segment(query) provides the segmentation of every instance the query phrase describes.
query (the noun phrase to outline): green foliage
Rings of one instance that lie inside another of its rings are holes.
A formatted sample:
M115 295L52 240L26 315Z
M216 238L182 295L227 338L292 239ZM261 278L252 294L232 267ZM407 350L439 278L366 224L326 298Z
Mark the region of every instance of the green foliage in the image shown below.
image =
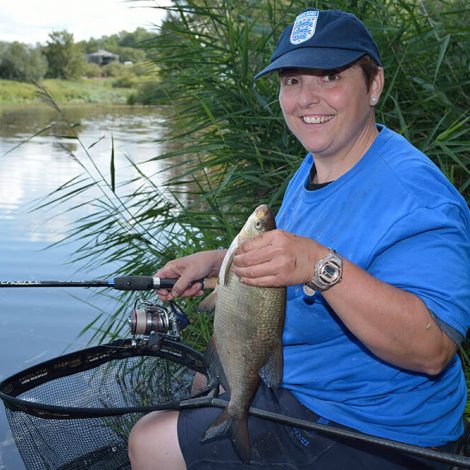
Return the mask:
M109 62L111 63L107 64L102 67L103 71L103 75L106 77L118 77L122 74L125 69L125 65L118 62Z
M177 165L184 163L170 183L177 192L180 187L190 185L191 201L179 214L180 221L198 227L206 236L218 239L218 244L227 245L249 212L259 203L266 202L277 208L289 177L295 169L302 151L300 145L292 138L284 125L276 99L276 87L264 81L254 85L252 77L269 59L274 34L284 26L289 16L288 6L281 3L220 1L212 4L192 1L183 3L175 2L153 45L160 70L160 88L171 104L168 110L169 133L167 137L171 151L157 158L177 157ZM207 212L213 217L208 221Z
M126 104L131 93L131 89L119 88L113 88L113 80L97 78L99 79L86 79L77 81L53 79L48 79L41 82L49 91L58 105L85 103ZM37 103L41 101L41 97L38 94L37 86L28 83L4 80L0 80L0 104L30 103Z
M87 78L96 78L104 76L103 69L97 64L91 63L87 63L84 68L84 76Z
M125 65L115 61L114 61L102 67L104 76L111 77L118 77L122 75L126 69Z
M96 264L101 258L121 262L121 273L149 274L168 259L203 249L226 247L255 206L264 202L277 210L287 183L306 153L286 129L277 101L278 85L276 76L253 83L252 76L267 64L282 29L307 5L331 9L331 2L321 1L309 2L280 0L244 1L226 0L173 0L157 37L147 44L159 69L159 80L149 81L142 85L137 98L145 102L155 98L169 105L163 109L168 131L162 141L163 151L155 157L171 174L165 187L156 187L144 167L134 167L139 174L128 183L138 184L138 190L130 190L124 182L114 192L95 181L107 196L90 202L96 208L95 213L79 221L72 235L83 243L76 256ZM470 49L468 29L470 11L463 0L426 1L422 0L337 0L334 6L357 14L370 29L381 49L386 77L386 87L378 109L378 120L403 134L438 163L465 196L469 196L470 176L469 77ZM73 197L76 191L86 191L87 177L81 182L73 181L61 188L56 197ZM207 323L198 317L197 325L187 333L197 342L207 337ZM109 322L103 326L106 331L113 331Z
M118 45L122 47L139 48L143 46L147 42L151 40L155 37L155 33L150 32L145 29L141 27L131 33L129 32L123 31L114 36L118 37L117 41Z
M130 68L130 69L134 75L141 77L147 76L150 77L154 77L158 75L158 68L154 65L152 63L146 62L139 62L141 63L137 63L130 65L126 65L126 67Z
M128 73L124 73L119 76L113 83L113 87L118 88L135 88L135 87L137 83L137 79L135 75L134 75L129 71Z
M47 78L54 78L73 79L81 77L85 68L84 52L78 45L74 43L73 34L63 31L56 31L49 34L49 40L44 50L44 55L46 56L49 66L47 74Z
M129 47L109 47L109 51L119 55L119 61L122 63L128 63L126 62L135 63L144 62L146 59L146 55L144 51L140 49Z
M160 83L160 81L152 77L145 80L140 81L137 86L135 91L129 96L128 104L157 105L167 105L171 104L167 96Z
M34 85L29 83L5 80L0 80L0 104L9 104L30 103L34 103L37 99L37 90Z
M93 78L104 76L118 78L120 83L116 83L116 87L126 87L137 86L138 80L134 79L135 76L140 77L155 73L154 69L148 58L152 53L146 46L156 35L138 27L133 33L123 31L117 34L75 43L72 34L65 31L56 31L51 33L46 46L33 47L17 42L12 43L0 42L0 78L19 81L38 81L45 77L72 80L82 77ZM116 63L109 69L99 68L94 64L88 64L85 60L86 53L96 52L100 47L119 55L121 63Z
M120 62L124 63L129 61L133 63L137 63L147 60L146 47L147 42L152 40L156 35L142 28L138 28L133 32L122 31L116 34L109 36L103 36L98 39L92 38L87 41L81 41L78 45L87 53L95 52L99 49L105 49L120 56Z
M0 51L0 78L10 80L14 80L28 82L36 81L41 79L45 76L48 66L47 60L39 49L30 47L18 42L14 42L9 44L4 44Z
M67 80L45 80L42 83L50 92L56 102L60 104L81 103L105 103L122 104L126 103L130 91L123 89L117 89L113 87L113 80L105 79L88 79L75 81Z

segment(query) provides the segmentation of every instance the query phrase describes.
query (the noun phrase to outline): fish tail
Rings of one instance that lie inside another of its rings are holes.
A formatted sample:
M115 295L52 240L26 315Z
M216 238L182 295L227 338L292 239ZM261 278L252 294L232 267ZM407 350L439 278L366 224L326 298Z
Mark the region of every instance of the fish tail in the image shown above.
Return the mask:
M229 415L227 407L213 422L205 432L200 442L206 442L221 438L230 438L230 439L237 454L243 463L248 463L250 459L250 451L247 414L245 414L239 418Z

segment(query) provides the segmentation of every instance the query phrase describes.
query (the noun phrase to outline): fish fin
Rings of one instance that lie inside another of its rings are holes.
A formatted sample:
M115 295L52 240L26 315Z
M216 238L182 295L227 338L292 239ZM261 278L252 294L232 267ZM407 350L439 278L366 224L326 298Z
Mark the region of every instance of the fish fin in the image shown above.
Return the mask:
M239 235L237 235L232 241L223 260L219 274L219 281L223 286L227 286L231 271L231 267L233 263L233 259L235 255L235 252L238 247L239 241Z
M250 457L250 447L248 431L248 425L247 414L239 418L234 417L229 415L228 408L225 408L221 414L217 417L205 432L201 438L201 442L208 442L216 439L225 438L230 438L235 451L243 463L249 463Z
M229 384L222 364L217 350L217 345L215 336L213 336L209 342L205 352L205 359L209 369L212 374L217 377L220 383L225 390L229 392L230 390Z
M275 388L281 383L283 374L283 353L282 344L283 343L279 342L274 349L267 362L260 371L260 376L263 381L268 387Z
M227 264L222 281L224 286L227 286L228 284L229 279L231 271L231 267L233 263L233 259L235 255L235 250L233 250L230 254L228 260L227 259Z
M213 291L199 303L197 309L199 313L213 311L215 308L216 301L217 297L217 289Z

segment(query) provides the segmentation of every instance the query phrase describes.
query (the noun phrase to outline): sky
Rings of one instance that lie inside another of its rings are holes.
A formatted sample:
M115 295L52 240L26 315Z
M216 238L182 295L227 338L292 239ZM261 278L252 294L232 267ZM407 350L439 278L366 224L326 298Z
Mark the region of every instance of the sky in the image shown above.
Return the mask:
M123 31L133 32L137 27L142 27L151 31L155 29L153 25L158 24L164 15L164 11L150 7L165 4L162 0L140 0L136 1L122 0L0 0L0 41L11 42L16 41L33 45L38 43L45 44L49 38L49 32L65 30L73 35L75 41L87 40L92 37L97 38L114 34Z

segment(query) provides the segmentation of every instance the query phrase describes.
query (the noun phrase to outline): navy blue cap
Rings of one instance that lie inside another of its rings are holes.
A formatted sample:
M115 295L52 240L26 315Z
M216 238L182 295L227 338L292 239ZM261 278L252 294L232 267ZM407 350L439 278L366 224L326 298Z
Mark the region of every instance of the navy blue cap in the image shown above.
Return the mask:
M255 76L255 80L272 71L288 68L296 68L326 70L332 70L350 65L365 55L369 55L377 64L381 65L380 56L377 46L364 24L353 14L337 10L327 10L307 9L300 13L296 18L293 24L286 28L283 32L272 56L269 65Z

